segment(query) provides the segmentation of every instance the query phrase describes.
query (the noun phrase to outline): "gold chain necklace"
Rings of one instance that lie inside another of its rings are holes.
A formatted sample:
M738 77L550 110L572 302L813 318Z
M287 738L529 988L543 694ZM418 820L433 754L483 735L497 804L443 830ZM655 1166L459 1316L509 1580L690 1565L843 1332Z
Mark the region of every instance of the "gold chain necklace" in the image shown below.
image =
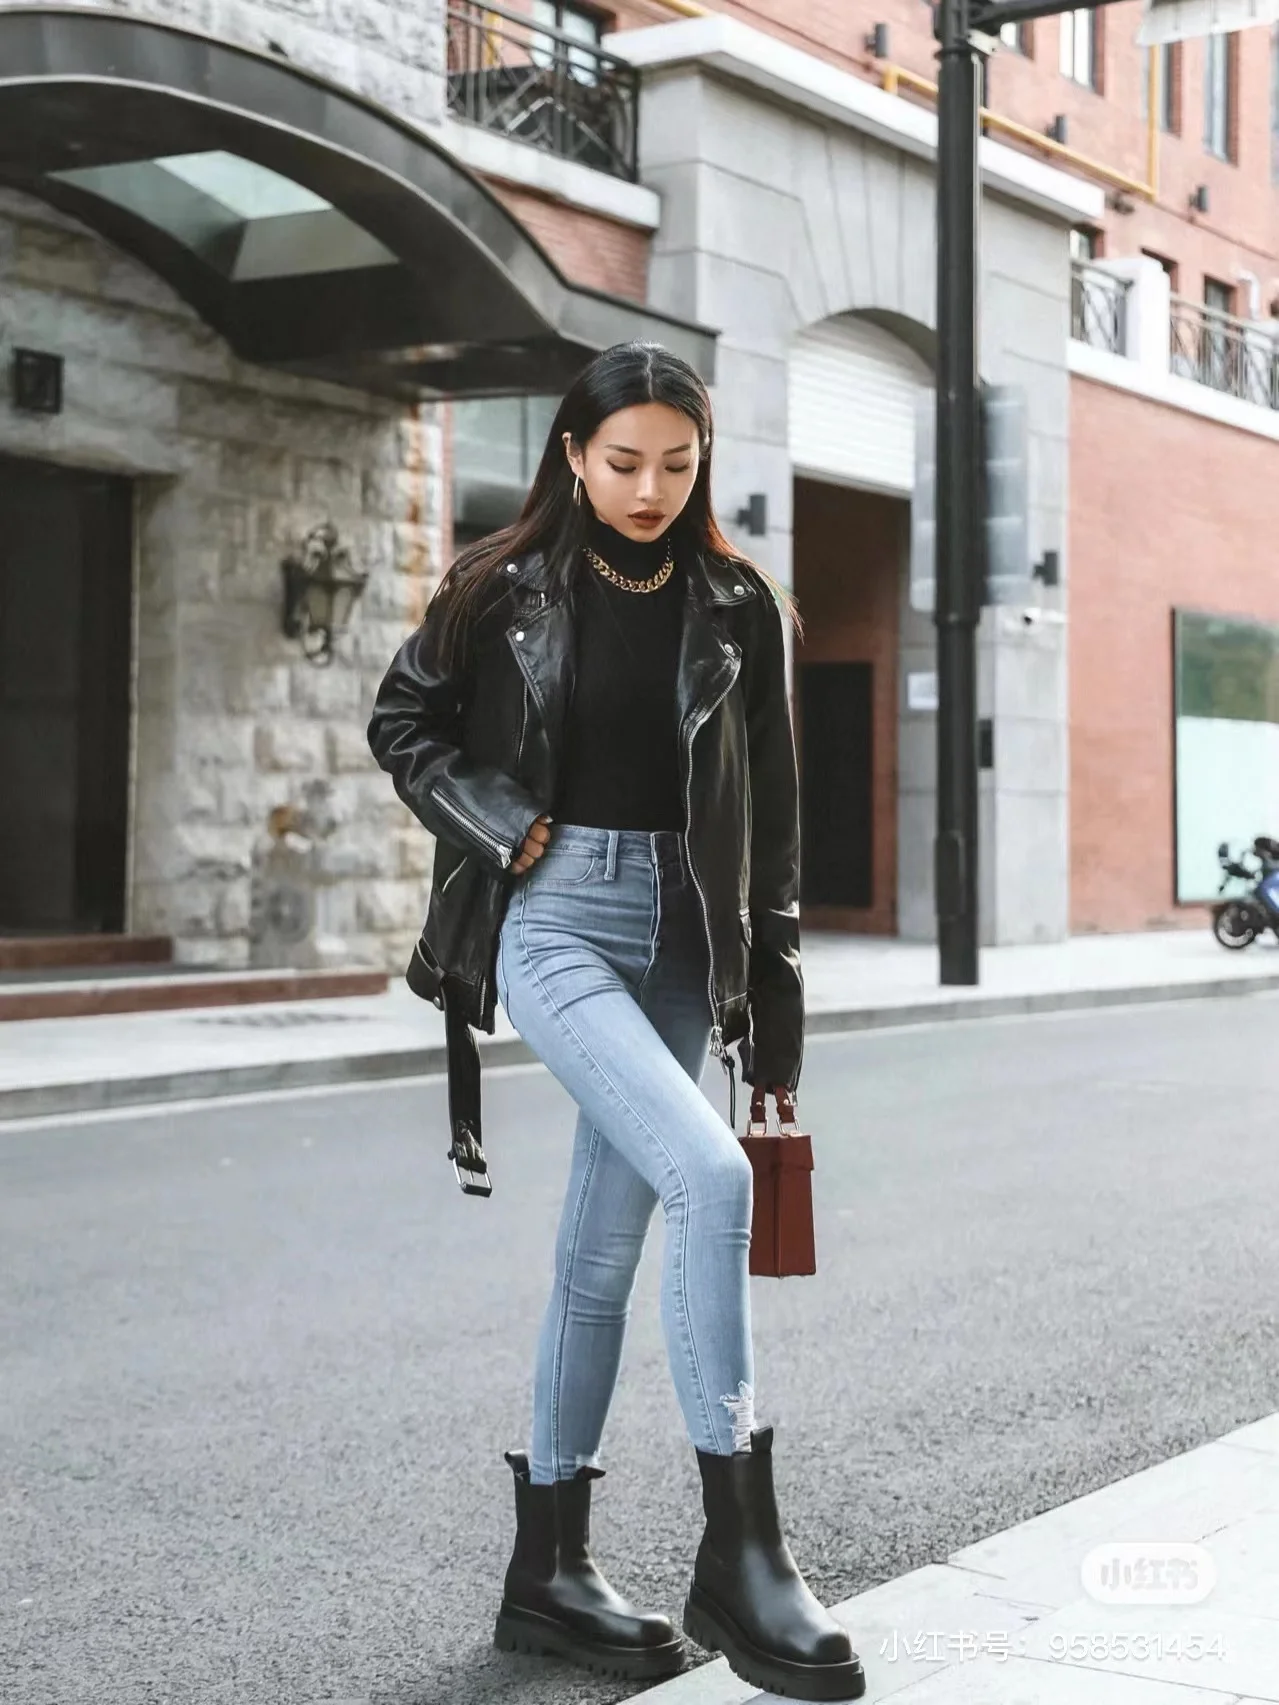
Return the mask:
M585 547L587 556L597 571L612 584L630 592L649 593L657 591L669 580L675 565L669 542L662 568L655 575L646 580L636 581L617 573L589 546Z

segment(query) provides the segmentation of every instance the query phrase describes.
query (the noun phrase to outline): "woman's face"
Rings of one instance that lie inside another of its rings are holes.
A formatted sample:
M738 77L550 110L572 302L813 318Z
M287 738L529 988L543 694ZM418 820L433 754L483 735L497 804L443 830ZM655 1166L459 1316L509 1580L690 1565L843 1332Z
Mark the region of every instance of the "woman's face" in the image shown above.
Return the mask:
M569 461L598 517L632 540L652 540L665 532L685 507L696 480L699 463L698 427L689 417L666 404L647 401L609 415L583 448L576 447L567 433L564 440Z

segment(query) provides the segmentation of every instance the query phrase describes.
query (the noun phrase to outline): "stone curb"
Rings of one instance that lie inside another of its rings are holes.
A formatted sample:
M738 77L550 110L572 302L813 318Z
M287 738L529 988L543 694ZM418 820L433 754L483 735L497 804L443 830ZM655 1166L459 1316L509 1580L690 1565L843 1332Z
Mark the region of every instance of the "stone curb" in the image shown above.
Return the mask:
M106 1110L128 1106L440 1074L446 1070L446 1049L441 1045L288 1061L274 1061L77 1082L63 1082L0 1090L0 1123L11 1120ZM1174 983L989 995L845 1009L830 1009L809 1013L806 1029L809 1036L960 1021L1279 992L1279 972L1251 977L1214 978ZM489 1040L480 1034L483 1059L496 1065L533 1063L535 1056L519 1039Z

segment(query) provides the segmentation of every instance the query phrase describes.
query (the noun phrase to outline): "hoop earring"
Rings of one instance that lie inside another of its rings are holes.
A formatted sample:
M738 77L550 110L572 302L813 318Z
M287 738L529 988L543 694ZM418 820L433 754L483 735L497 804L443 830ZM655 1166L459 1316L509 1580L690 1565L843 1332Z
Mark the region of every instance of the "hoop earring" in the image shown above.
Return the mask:
M572 500L575 506L580 507L580 501L581 483L580 476L575 475Z

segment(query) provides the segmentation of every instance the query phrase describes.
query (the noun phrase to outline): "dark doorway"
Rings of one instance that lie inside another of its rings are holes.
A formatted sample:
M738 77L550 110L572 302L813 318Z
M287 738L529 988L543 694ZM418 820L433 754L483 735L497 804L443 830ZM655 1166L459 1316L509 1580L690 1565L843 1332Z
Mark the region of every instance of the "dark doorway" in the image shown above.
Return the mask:
M128 480L0 456L0 933L56 934L122 931L124 927L130 712L132 490Z
M874 811L873 668L865 662L805 663L798 672L804 735L804 759L801 834L801 903L869 909L874 895L873 826Z
M806 631L795 647L795 713L801 784L801 902L803 923L810 929L891 935L897 931L898 705L900 614L909 539L909 505L902 500L813 479L797 478L794 485L794 585Z

